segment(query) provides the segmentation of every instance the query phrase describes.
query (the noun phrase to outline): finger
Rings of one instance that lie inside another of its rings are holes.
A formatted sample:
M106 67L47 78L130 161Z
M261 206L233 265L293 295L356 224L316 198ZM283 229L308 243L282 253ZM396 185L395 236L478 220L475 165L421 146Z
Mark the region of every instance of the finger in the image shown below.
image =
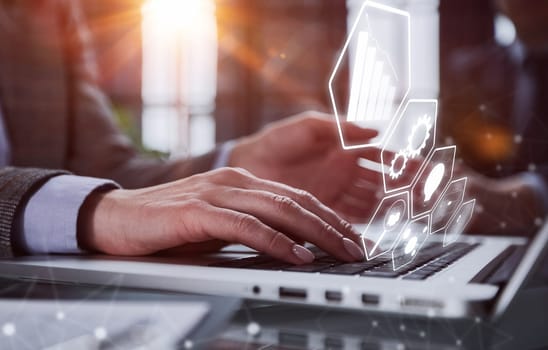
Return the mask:
M378 187L379 189L382 184L383 184L382 175L380 172L362 167L358 165L356 168L355 173L356 182L360 183L362 182L366 182L370 184L372 184Z
M377 130L366 128L361 127L351 122L341 122L340 125L346 140L351 143L361 143L366 142L376 137L379 133Z
M310 242L339 259L349 261L363 260L364 256L360 246L355 242L345 237L326 222L316 215L304 208L291 198L270 192L253 190L232 189L216 196L212 203L217 206L227 208L252 215L271 227L285 233L292 238L296 238Z
M368 220L371 215L373 206L372 205L376 201L368 201L358 200L349 196L343 193L334 205L333 203L333 209L338 213L346 217L352 218L352 222L362 223Z
M315 141L324 142L327 140L333 140L338 138L336 119L331 115L314 112L309 112L304 114L304 116L299 122L303 130L307 130ZM355 124L346 121L340 123L341 130L347 139L354 142L365 142L377 136L379 131L363 128Z
M360 181L359 183L357 182L349 186L341 195L345 194L346 195L359 200L363 201L367 201L371 203L377 202L379 198L380 190L379 186L365 181Z
M359 233L356 232L350 224L341 218L331 209L326 206L313 196L305 191L296 189L286 185L270 181L261 180L255 184L256 188L286 196L291 198L304 208L322 219L345 237L350 239L359 244Z
M254 176L250 173L242 169L227 169L214 180L220 184L238 188L261 190L275 193L279 195L286 196L296 201L299 205L321 218L341 234L360 245L360 239L359 235L350 224L338 216L334 211L323 204L318 200L307 192L293 188L287 185L271 181L261 179Z
M350 151L353 152L359 157L378 163L382 163L384 157L385 161L391 159L395 156L394 152L387 150L382 150L378 148L374 148L368 147L370 148L365 148L353 150Z
M293 264L303 264L313 262L314 256L309 250L302 246L297 244L287 236L277 231L266 225L256 218L250 215L227 209L210 206L205 211L204 209L193 212L193 218L199 222L202 229L210 238L233 242L237 242L248 246L259 251L270 255L275 258L289 262Z

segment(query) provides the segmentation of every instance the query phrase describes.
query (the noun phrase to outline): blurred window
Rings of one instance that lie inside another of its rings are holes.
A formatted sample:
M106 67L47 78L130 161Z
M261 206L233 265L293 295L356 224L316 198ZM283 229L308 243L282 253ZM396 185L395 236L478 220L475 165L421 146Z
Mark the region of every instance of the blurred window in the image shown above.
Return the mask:
M211 0L145 0L142 6L142 97L143 103L142 126L142 139L145 147L168 153L173 156L181 156L205 152L214 146L215 126L212 116L216 91L217 39L215 13L215 3Z

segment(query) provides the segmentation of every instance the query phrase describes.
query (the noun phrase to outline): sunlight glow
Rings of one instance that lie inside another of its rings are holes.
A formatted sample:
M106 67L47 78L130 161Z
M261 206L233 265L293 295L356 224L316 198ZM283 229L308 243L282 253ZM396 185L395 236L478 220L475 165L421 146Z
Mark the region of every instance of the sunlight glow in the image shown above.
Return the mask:
M203 25L204 22L207 22L207 16L211 11L212 4L208 1L194 0L146 0L142 7L143 14L148 17L158 25L163 28L164 34L176 34L182 31L189 30L191 31Z

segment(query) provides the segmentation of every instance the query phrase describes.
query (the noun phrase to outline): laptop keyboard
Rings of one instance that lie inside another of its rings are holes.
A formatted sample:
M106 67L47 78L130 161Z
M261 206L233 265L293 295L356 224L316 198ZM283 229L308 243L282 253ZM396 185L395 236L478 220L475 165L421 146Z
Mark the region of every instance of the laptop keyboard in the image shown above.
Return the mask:
M270 257L266 255L260 255L217 263L210 265L216 267L253 269L263 270L342 275L357 275L367 277L396 278L402 277L407 280L423 280L445 269L479 245L466 243L455 243L448 247L443 247L441 243L427 243L413 261L394 271L392 255L387 253L372 260L352 263L342 262L315 247L311 248L316 257L315 261L309 264L301 265L293 265ZM403 253L395 255L395 259L404 259Z

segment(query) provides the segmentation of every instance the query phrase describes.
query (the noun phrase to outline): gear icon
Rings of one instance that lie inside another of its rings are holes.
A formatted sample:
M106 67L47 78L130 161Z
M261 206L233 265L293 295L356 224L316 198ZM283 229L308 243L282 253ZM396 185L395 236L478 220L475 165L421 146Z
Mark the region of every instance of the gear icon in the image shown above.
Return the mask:
M426 147L426 143L431 136L432 120L427 114L420 117L412 128L411 132L408 138L407 156L410 158L414 158L420 155L421 151ZM421 143L415 142L417 134L421 129L424 133L424 136L420 135Z
M401 150L393 157L395 158L391 161L391 165L389 169L389 174L390 178L394 180L400 177L403 173L406 167L408 160L408 155L406 150Z

